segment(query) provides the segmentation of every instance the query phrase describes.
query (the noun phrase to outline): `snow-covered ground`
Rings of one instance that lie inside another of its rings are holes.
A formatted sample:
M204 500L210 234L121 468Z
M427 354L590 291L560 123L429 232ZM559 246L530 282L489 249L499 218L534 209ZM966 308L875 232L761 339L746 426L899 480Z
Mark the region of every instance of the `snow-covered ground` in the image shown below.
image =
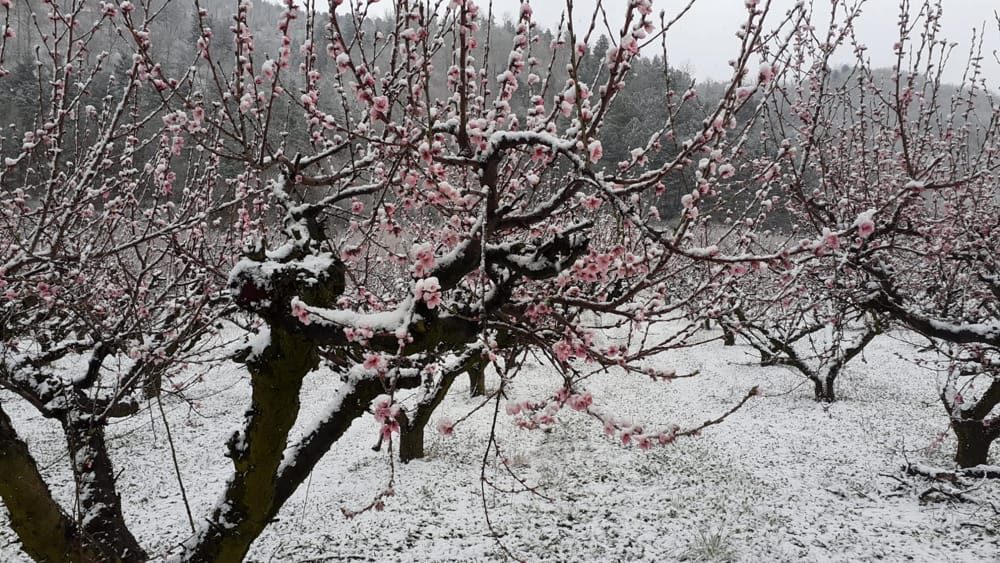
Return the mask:
M700 377L663 384L632 377L610 376L590 383L597 404L650 427L697 423L724 411L758 383L766 394L699 437L648 451L611 442L594 420L567 410L551 432L518 430L501 410L498 440L510 464L539 494L486 492L485 506L498 539L516 558L532 561L1000 561L1000 482L982 482L967 495L978 502L956 503L918 497L933 484L922 478L904 477L899 468L907 461L946 466L955 445L950 433L935 447L948 424L936 397L934 375L896 357L906 346L883 336L839 380L840 402L827 406L812 401L812 387L789 370L757 367L745 348L713 344L666 355L663 367L701 371ZM505 556L487 525L480 489L481 466L493 409L483 408L446 438L429 430L427 459L395 466L396 495L387 499L385 509L346 519L340 510L365 507L386 484L390 471L386 454L371 451L378 429L370 417L356 424L326 457L253 548L251 561L438 561L499 560ZM190 533L158 410L115 425L110 432L128 518L151 553L163 558ZM172 399L165 403L194 515L205 514L220 494L228 468L222 444L240 423L249 388L238 366L213 371L203 385L192 389L193 403ZM5 404L66 506L71 506L72 485L58 428L6 394ZM559 385L549 368L535 365L514 381L514 397L542 397ZM320 373L307 380L304 420L317 413L336 382ZM457 419L480 402L467 397L467 383L463 378L438 414ZM0 562L24 560L0 510ZM515 489L517 483L492 462L485 470L491 482Z

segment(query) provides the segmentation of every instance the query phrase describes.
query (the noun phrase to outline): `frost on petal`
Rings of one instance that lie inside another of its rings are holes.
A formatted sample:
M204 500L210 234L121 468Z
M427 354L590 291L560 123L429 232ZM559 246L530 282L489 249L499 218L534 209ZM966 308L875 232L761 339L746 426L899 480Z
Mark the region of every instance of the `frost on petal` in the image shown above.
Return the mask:
M437 307L441 302L441 285L436 277L431 276L417 281L414 287L413 293L416 300L424 302L428 308L433 309Z
M875 211L874 209L870 209L858 215L854 225L858 230L858 235L863 238L867 238L873 234L875 230L875 224L873 218Z
M603 154L603 150L601 142L598 140L593 140L588 146L588 150L589 158L592 163L596 163L602 158Z

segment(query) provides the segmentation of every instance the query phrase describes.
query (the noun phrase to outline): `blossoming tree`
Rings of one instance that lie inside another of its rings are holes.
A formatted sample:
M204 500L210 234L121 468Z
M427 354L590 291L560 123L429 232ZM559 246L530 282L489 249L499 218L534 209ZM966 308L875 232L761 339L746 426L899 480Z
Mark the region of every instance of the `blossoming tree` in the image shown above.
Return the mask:
M858 315L876 315L928 339L939 350L945 376L940 395L958 440L957 463L966 468L987 462L990 443L1000 436L1000 419L992 412L1000 402L1000 385L996 362L1000 331L997 249L998 235L997 146L1000 110L981 71L981 38L972 46L963 84L950 88L943 79L943 68L953 47L939 37L940 3L922 2L914 14L901 10L898 42L894 45L895 63L890 72L871 68L865 49L849 32L850 26L831 27L830 34L822 40L802 34L795 43L788 77L796 86L795 95L773 102L774 144L789 147L782 175L786 205L796 222L789 237L802 239L785 247L791 256L776 272L792 287L809 279L819 282L818 289L797 294L806 309L819 310L835 302ZM857 65L847 72L834 72L829 63L832 54L845 45L857 55ZM845 6L844 21L856 17Z
M15 224L9 264L26 251L46 270L63 265L61 245L78 225L71 214L66 232L50 232L52 209L83 210L95 198L94 222L111 250L136 251L127 259L89 249L91 230L73 240L84 247L68 262L100 264L112 276L138 269L133 314L113 311L125 326L151 315L159 321L136 328L144 342L162 335L183 349L204 331L184 332L193 305L184 297L212 295L205 273L182 269L218 233L204 227L214 186L231 186L234 202L266 189L270 203L240 209L232 235L247 236L258 213L282 224L270 237L256 237L227 277L234 304L259 318L259 328L239 355L250 373L251 399L243 427L227 443L233 471L217 504L176 556L185 561L239 561L320 459L357 419L371 412L390 445L398 433L409 436L405 457L421 455L423 427L457 375L489 361L500 374L500 385L487 396L499 408L521 352L531 348L550 357L564 379L552 395L506 406L519 425L530 429L550 425L565 406L599 419L610 435L643 448L666 443L720 421L726 414L691 429L634 427L595 405L583 382L600 370L669 380L674 372L651 365L650 358L682 343L699 325L689 313L747 267L780 258L754 252L757 221L747 216L723 220L729 195L752 196L747 213L759 218L769 204L753 194L757 183L774 180L759 163L741 161L748 123L736 124L735 113L774 89L779 71L767 61L784 53L782 36L763 27L771 3L748 2L732 81L694 136L680 138L668 120L658 134L610 169L602 164L601 125L642 48L667 47L662 35L677 21L654 16L650 0L631 0L623 8L623 24L603 58L600 84L579 80L581 58L604 19L598 9L580 30L572 1L554 42L542 50L530 3L521 3L512 50L498 53L479 25L491 17L471 0L435 4L398 0L388 29L365 27L369 3L330 2L326 13L288 0L278 24L275 51L259 50L246 0L238 5L232 21L232 52L219 59L207 10L195 1L198 35L191 65L174 74L159 63L149 24L159 13L153 4L103 4L94 23L68 8L55 21L69 55L53 55L55 111L7 166L15 171L36 153L41 164L22 174L31 226ZM0 475L4 499L26 552L39 559L142 561L147 558L122 519L111 466L99 432L86 431L90 455L78 456L82 481L89 484L84 517L76 523L54 502L10 420L2 418L3 460L19 470L14 481ZM87 126L90 111L64 105L78 99L60 85L76 84L80 70L99 61L74 30L110 26L131 41L128 72L118 85L122 97L97 110L95 143L64 136L83 157L53 150L48 135ZM340 379L321 415L298 442L288 441L299 416L302 379L324 365ZM141 284L142 273L155 270L158 258L171 273L157 276L176 297L138 309L157 289ZM51 337L24 330L12 336L35 348L76 342L77 331ZM697 185L684 195L664 182L673 174L693 168ZM23 304L51 311L44 300L64 293L51 282ZM678 222L660 222L657 210L663 196L681 209ZM690 91L668 94L672 117L696 96ZM113 194L123 189L128 220L116 222ZM89 388L95 377L67 380L61 389ZM123 373L114 388L130 392L138 379ZM103 354L110 340L92 335L86 345ZM416 400L404 404L396 395L401 389L418 389ZM42 499L43 516L24 501L32 494ZM802 12L796 8L777 24L799 23ZM744 168L755 178L743 184L729 183ZM54 541L43 539L54 524L66 531ZM71 201L54 206L45 194L65 194ZM133 146L150 160L141 168L132 159ZM650 154L665 153L662 166L649 166ZM765 60L761 72L746 72L757 57ZM52 188L72 178L77 192ZM192 202L181 214L171 197ZM7 267L5 280L25 270Z
M230 224L241 208L243 197L217 183L219 159L210 153L193 154L179 167L185 132L196 126L163 114L166 103L139 99L149 78L140 54L118 74L105 71L112 53L92 50L105 27L141 37L142 23L121 18L112 4L86 26L78 8L51 4L51 33L40 37L35 67L40 96L30 127L0 136L4 158L0 171L3 198L0 207L0 389L14 393L63 428L81 518L73 520L53 499L33 457L0 404L0 494L27 553L40 560L139 560L146 556L125 524L115 485L116 473L103 433L110 419L134 414L150 399L158 398L166 377L206 350L202 341L226 309L225 274L233 264L232 253L246 232L242 223Z

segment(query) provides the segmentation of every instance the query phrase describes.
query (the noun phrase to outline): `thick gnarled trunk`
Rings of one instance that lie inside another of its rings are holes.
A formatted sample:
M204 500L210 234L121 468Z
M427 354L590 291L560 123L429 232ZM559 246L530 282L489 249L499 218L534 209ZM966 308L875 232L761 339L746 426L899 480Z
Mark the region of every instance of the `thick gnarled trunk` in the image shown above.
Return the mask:
M247 365L251 374L252 398L244 429L231 439L229 456L233 459L234 473L227 486L224 502L216 508L195 546L185 556L186 561L205 563L238 563L243 561L252 543L260 535L282 503L276 499L276 481L287 444L288 434L297 419L300 406L299 395L303 379L318 363L316 348L303 338L285 329L272 327L270 344L260 356L249 361Z
M61 422L76 486L76 493L81 519L75 523L54 500L25 444L19 439L9 417L0 409L0 470L3 474L0 484L0 492L10 515L12 526L21 540L24 551L39 561L90 561L136 563L147 561L148 557L129 529L123 517L120 497L117 492L116 475L106 444L104 432L106 422L103 418L80 414L76 408L52 415Z
M990 415L1000 403L1000 378L995 378L976 401L965 404L959 402L946 391L941 395L945 406L952 418L951 427L957 438L956 462L960 467L965 468L988 464L990 447L994 441L1000 438L1000 417Z
M106 445L103 420L69 414L63 422L63 426L77 487L77 494L82 518L81 533L96 545L101 546L103 560L120 562L137 563L149 560L147 555L127 526L122 513L121 499L116 486L116 475Z
M21 549L36 561L69 562L93 562L114 560L112 553L102 554L95 546L85 543L82 535L76 525L54 500L51 493L26 445L18 436L9 418L0 406L0 473L4 474L0 482L0 496L9 514L10 524L21 541Z

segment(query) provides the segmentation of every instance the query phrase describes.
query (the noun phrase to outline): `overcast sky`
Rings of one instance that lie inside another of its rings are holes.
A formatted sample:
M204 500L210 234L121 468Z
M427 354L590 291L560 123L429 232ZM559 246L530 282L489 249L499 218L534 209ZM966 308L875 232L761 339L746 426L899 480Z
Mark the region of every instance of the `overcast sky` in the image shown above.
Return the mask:
M726 79L730 76L727 61L733 57L739 44L734 34L746 15L744 0L699 0L688 14L668 34L668 56L674 66L687 69L700 78ZM951 81L959 81L968 51L973 28L987 25L984 46L984 68L990 87L1000 90L1000 66L996 62L993 52L1000 48L1000 34L994 16L994 10L1000 9L1000 0L942 0L944 11L941 36L960 45L955 48L946 77ZM868 48L868 52L876 66L888 66L893 63L892 46L896 39L899 0L868 0L858 25L858 35ZM535 0L531 3L540 24L555 27L565 6L565 0ZM611 26L619 26L628 0L604 0ZM520 0L493 0L495 13L502 22L504 13L515 17ZM669 17L686 5L687 0L654 0L654 10L666 10ZM576 13L588 15L597 0L574 0ZM772 0L776 10L771 14L773 19L795 4L795 0ZM829 0L814 0L820 20L829 16ZM476 0L484 12L490 0ZM839 58L844 62L849 62L849 53ZM380 4L390 8L392 2L384 0ZM911 4L920 4L919 0L911 0Z

